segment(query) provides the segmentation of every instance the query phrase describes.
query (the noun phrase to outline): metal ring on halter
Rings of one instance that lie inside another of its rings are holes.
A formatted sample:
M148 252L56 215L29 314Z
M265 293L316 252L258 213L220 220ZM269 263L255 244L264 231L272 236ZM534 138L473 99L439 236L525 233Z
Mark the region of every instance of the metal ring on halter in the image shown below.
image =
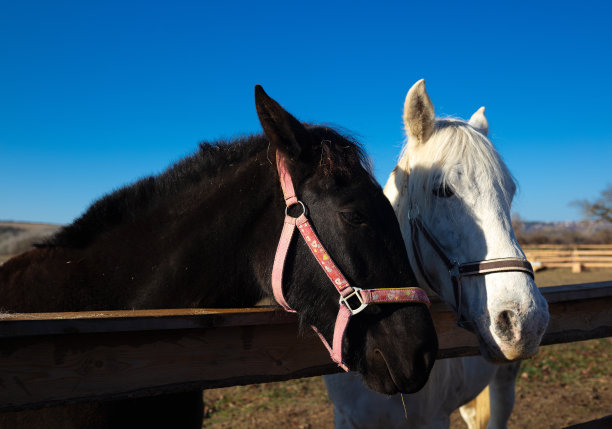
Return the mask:
M306 215L306 212L307 210L305 206L302 202L298 200L297 203L293 204L290 206L285 207L285 215L286 217L290 215L288 215L288 210L291 206L292 207L297 204L300 204L302 207L303 212L300 215L296 216L290 216L296 218L297 218L301 216L302 215Z

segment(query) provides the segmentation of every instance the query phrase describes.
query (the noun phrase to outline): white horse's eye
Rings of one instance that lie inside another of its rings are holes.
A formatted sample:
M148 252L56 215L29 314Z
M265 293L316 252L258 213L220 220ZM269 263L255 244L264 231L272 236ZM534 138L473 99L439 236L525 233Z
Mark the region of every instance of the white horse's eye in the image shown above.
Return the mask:
M451 187L446 184L443 184L433 190L432 193L438 197L444 198L448 198L454 196L454 193Z

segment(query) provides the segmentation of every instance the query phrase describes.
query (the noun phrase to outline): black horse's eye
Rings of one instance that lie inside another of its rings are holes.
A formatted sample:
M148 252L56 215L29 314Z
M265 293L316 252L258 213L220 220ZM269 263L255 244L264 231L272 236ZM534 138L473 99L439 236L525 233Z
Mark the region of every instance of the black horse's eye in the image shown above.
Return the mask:
M451 187L445 184L443 184L433 190L433 194L437 196L437 197L446 198L453 197L454 193Z
M361 213L354 211L342 211L344 212L339 212L339 213L343 220L352 225L357 226L361 225L366 223L366 219Z

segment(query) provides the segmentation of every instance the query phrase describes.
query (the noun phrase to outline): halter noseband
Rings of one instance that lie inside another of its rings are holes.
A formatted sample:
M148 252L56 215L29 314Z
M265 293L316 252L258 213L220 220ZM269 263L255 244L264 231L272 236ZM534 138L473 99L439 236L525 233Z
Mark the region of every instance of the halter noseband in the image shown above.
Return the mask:
M331 346L320 332L313 325L312 327L318 335L329 352L332 359L347 372L348 368L342 359L342 343L350 318L362 311L370 304L418 302L431 305L425 291L417 287L373 289L363 289L351 286L335 264L315 233L307 217L306 206L296 196L291 177L286 166L284 155L277 151L276 155L277 167L286 204L284 224L275 257L272 274L272 286L275 299L286 311L295 312L285 300L282 289L282 283L283 269L290 244L296 227L304 238L311 252L339 294L339 309L336 319L333 337ZM301 205L302 213L297 217L293 217L288 214L288 208L297 204Z
M534 278L534 273L531 265L526 259L511 257L461 263L449 257L440 244L430 232L424 223L417 217L410 217L411 239L412 246L418 269L423 275L430 288L439 295L441 295L439 287L433 287L436 283L432 282L424 267L423 259L418 244L418 232L421 232L446 266L449 272L453 286L457 316L457 324L461 327L466 327L466 321L462 319L462 294L461 281L462 277L481 275L485 275L490 273L507 272L524 272Z

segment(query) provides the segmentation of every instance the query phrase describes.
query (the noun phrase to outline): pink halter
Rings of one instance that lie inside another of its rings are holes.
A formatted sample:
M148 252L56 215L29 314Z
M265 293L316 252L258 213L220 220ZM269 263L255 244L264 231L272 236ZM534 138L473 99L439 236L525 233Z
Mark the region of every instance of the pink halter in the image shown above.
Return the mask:
M429 307L430 303L425 291L417 287L373 289L364 290L356 287L351 287L321 243L311 226L306 216L306 206L296 197L291 177L287 169L283 155L277 151L277 167L286 204L284 223L274 262L272 274L272 281L273 293L276 300L286 311L295 312L287 303L282 292L282 283L283 269L291 240L296 227L300 232L312 253L329 279L340 294L338 315L337 315L331 347L321 333L313 326L334 361L347 372L348 370L342 359L342 342L350 317L364 310L369 304L413 302L425 303ZM296 204L300 204L303 210L301 215L297 217L288 216L288 208Z

